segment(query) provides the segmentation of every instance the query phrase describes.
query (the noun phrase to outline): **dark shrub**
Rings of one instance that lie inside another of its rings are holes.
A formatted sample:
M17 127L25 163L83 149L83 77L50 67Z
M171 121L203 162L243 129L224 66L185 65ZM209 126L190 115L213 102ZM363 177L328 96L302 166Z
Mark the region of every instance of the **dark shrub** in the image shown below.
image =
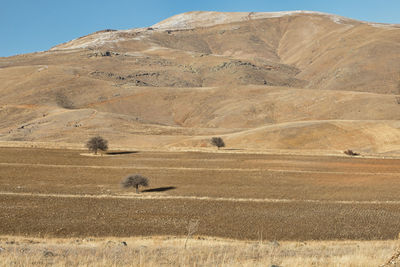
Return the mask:
M139 193L139 186L143 186L147 187L149 184L148 178L145 177L139 174L133 174L135 175L130 175L125 178L121 183L122 187L125 188L133 187L136 189L136 193Z
M220 137L212 137L211 140L211 144L217 147L218 147L218 149L221 147L225 147L225 144L222 138Z
M360 155L360 154L353 151L349 149L343 152L346 153L344 154L351 156L356 156Z
M108 149L108 141L99 136L98 136L91 138L86 144L86 146L89 150L90 151L94 152L96 155L98 150L105 151Z

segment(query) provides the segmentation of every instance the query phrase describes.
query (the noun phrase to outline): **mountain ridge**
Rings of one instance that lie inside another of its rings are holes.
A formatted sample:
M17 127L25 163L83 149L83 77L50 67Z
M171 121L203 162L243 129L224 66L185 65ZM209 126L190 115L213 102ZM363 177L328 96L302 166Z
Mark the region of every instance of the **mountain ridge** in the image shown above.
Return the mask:
M329 17L334 22L339 24L347 22L362 23L378 27L392 27L399 28L400 24L381 23L364 21L354 19L346 17L328 13L316 11L298 10L292 11L266 12L226 12L204 11L191 11L175 15L153 25L148 27L136 28L121 30L114 30L108 29L104 30L100 30L94 33L89 34L84 37L96 34L111 33L111 34L117 32L126 33L144 31L150 28L155 31L160 30L188 30L200 27L210 27L223 24L247 21L250 20L256 20L272 18L278 18L286 16L301 15L313 15ZM216 20L220 16L219 21L207 23L211 14ZM65 43L81 39L83 37L79 37ZM59 45L55 46L49 50L56 50ZM195 25L192 27L187 27L187 23Z

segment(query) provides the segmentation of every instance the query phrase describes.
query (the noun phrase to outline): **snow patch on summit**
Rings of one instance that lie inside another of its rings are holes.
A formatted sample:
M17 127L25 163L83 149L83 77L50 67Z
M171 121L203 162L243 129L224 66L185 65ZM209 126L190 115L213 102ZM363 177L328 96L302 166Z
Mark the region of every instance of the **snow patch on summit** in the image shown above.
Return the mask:
M125 30L121 30L108 32L100 32L94 33L84 37L78 38L66 43L53 47L50 51L62 50L69 49L77 49L102 46L102 45L107 44L114 43L122 41L127 41L128 39L123 37L122 38L121 33L128 33L141 32L144 30L140 28L139 29ZM137 36L128 40L140 40L143 36Z
M271 12L228 12L196 11L176 15L152 26L154 29L189 29L199 27L208 27L216 25L223 24L269 18L275 18L300 14L322 15L328 17L336 23L341 24L347 21L351 21L351 19L335 15L320 12L308 11L293 11Z
M340 24L345 24L349 27L353 27L357 23L364 23L374 27L381 27L400 28L400 25L363 22L336 15L321 12L309 11L301 11L263 12L224 12L202 11L196 11L179 14L171 17L154 25L149 28L140 28L127 30L109 31L103 31L94 33L84 37L78 38L66 43L58 45L50 49L50 51L62 51L86 48L93 48L111 44L123 41L130 41L134 40L138 41L143 40L151 36L153 32L168 30L180 30L214 26L216 25L255 20L271 18L278 18L286 16L302 15L303 14L323 16L328 18L335 23ZM132 37L124 33L136 33Z

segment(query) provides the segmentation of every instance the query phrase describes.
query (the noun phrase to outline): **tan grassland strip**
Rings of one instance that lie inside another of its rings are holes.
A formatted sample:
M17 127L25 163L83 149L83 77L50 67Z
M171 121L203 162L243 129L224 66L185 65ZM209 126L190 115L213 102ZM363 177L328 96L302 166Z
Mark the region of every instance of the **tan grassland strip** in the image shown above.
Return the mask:
M181 237L169 236L131 237L118 238L114 237L100 238L41 238L22 236L1 236L3 251L0 255L0 266L86 266L194 266L194 261L199 266L227 266L231 267L244 266L273 266L273 263L280 264L274 266L300 266L304 267L323 266L379 266L395 251L398 244L398 240L372 241L288 241L272 242L263 240L247 241L201 236L201 239L191 238L186 249L182 249L185 239ZM122 242L128 245L124 246Z
M194 171L226 171L249 172L259 172L263 171L270 172L300 173L309 173L332 174L343 174L366 175L388 175L399 176L399 173L383 172L354 172L332 171L325 171L303 170L274 169L266 168L204 168L182 167L160 167L138 166L133 165L131 166L109 166L87 165L70 165L56 164L16 163L0 163L0 166L9 166L32 167L38 167L61 168L81 168L104 169L127 169L150 170L171 170Z
M84 194L86 195L62 194L31 193L21 192L1 192L0 190L0 195L9 196L33 197L68 198L78 198L101 199L132 199L151 200L155 199L182 200L194 200L217 201L240 202L274 203L306 203L329 204L387 204L400 205L400 201L379 201L375 200L367 201L338 200L328 200L296 199L289 199L255 198L236 198L214 197L183 196L154 195L112 195L100 194L92 195Z

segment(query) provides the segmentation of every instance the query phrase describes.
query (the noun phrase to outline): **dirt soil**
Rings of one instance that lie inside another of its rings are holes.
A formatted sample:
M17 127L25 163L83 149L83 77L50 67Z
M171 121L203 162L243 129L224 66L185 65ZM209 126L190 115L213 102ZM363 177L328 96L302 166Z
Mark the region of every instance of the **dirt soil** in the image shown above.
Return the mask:
M326 156L278 155L227 153L118 151L98 157L81 156L81 150L61 150L18 148L0 148L0 197L1 201L0 234L67 237L74 236L112 236L185 235L187 223L193 219L199 220L198 234L239 239L258 239L260 231L268 240L393 239L397 237L400 225L400 203L399 190L400 160ZM120 188L120 182L127 174L140 173L150 178L150 185L139 194Z

